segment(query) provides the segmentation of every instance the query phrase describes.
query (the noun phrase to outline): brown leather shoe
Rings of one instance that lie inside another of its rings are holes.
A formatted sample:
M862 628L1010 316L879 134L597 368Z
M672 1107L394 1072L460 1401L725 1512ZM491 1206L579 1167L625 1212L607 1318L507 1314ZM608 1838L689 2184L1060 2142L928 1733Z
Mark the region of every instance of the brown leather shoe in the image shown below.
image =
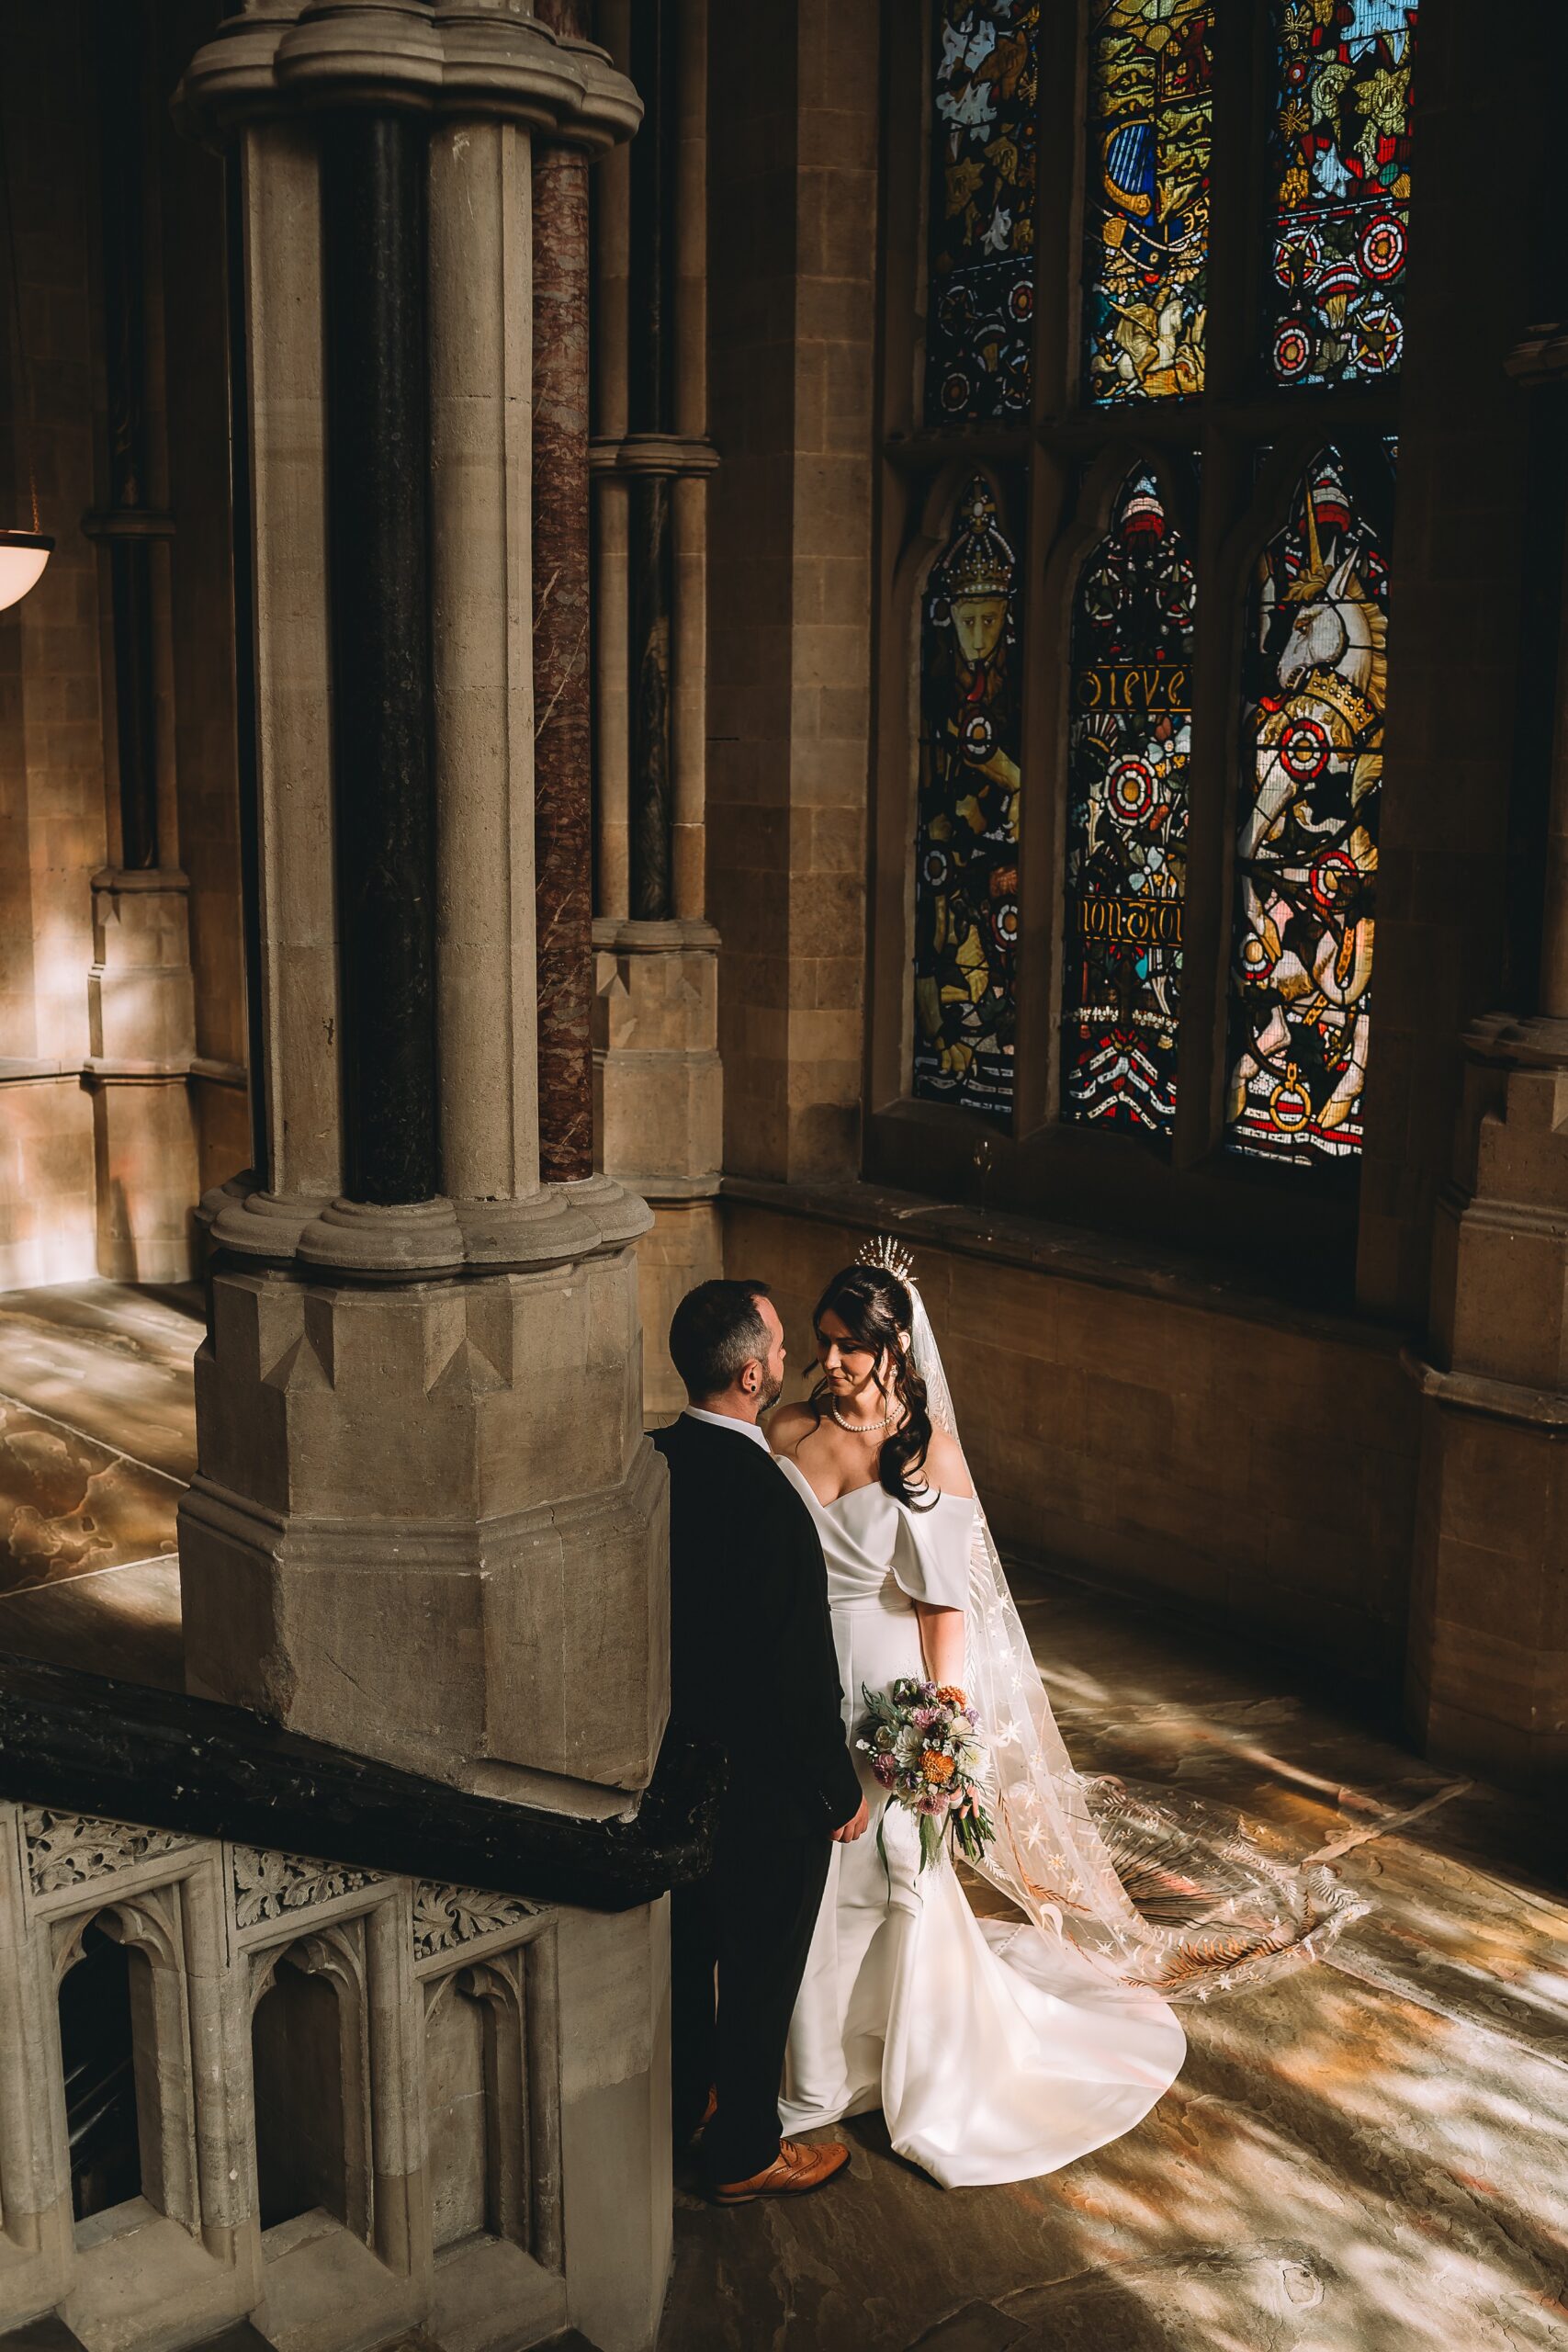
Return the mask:
M760 2172L742 2181L713 2184L708 2193L715 2203L727 2206L745 2204L761 2196L807 2194L818 2188L847 2166L851 2151L840 2143L811 2146L783 2140L777 2158Z

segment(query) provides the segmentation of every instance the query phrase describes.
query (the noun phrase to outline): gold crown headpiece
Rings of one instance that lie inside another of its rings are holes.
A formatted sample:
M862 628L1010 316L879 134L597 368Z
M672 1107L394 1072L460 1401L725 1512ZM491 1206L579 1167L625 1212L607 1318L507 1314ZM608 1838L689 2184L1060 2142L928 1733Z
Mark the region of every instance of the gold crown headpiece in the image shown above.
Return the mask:
M907 1286L912 1286L914 1279L912 1256L908 1250L892 1236L884 1234L868 1238L857 1251L855 1263L885 1271Z

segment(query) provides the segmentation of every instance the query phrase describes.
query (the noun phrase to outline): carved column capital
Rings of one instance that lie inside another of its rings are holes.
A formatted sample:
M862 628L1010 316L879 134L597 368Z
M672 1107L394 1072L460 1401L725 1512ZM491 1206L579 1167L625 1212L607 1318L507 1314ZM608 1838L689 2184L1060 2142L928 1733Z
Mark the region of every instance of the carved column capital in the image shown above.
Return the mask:
M632 135L641 119L641 105L630 83L594 43L558 36L509 0L258 0L225 21L187 68L175 102L190 128L220 141L246 122L303 108L376 107L505 119L598 153Z

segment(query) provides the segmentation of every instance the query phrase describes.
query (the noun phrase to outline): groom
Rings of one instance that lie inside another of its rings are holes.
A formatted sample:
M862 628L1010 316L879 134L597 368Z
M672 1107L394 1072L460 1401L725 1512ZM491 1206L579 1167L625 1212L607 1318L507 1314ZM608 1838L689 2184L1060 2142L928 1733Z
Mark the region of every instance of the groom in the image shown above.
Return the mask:
M849 1842L864 1833L868 1814L844 1735L821 1549L808 1510L772 1458L757 1419L780 1396L785 1358L782 1323L762 1283L713 1280L687 1294L671 1320L669 1350L692 1401L682 1417L653 1436L671 1474L671 1722L720 1741L729 1763L708 1878L672 1894L673 2121L678 2147L696 2132L713 2090L700 2160L708 2193L722 2205L817 2188L849 2163L846 2147L782 2142L777 2101L787 2032L826 1880L829 1841Z

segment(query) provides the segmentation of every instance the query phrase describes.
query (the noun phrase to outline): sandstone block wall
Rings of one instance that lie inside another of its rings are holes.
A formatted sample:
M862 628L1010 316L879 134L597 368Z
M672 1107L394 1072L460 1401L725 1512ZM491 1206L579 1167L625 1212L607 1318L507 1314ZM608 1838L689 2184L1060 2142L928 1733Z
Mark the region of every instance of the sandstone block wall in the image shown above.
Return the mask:
M1167 1597L1187 1611L1276 1639L1345 1673L1383 1682L1398 1674L1407 1608L1417 1447L1416 1394L1391 1334L1234 1297L1207 1304L1165 1274L1119 1282L1059 1274L927 1245L909 1236L975 1479L1005 1554ZM826 1221L732 1199L725 1203L726 1272L770 1281L786 1328L788 1398L805 1394L814 1361L809 1312L830 1273L852 1261L874 1223Z
M858 1165L865 885L864 831L871 716L872 504L875 464L869 433L876 311L874 238L878 20L872 0L805 0L795 8L716 12L713 32L715 185L710 309L724 326L713 351L713 431L725 460L714 484L710 581L709 910L724 942L719 1042L726 1070L726 1167L799 1180Z

